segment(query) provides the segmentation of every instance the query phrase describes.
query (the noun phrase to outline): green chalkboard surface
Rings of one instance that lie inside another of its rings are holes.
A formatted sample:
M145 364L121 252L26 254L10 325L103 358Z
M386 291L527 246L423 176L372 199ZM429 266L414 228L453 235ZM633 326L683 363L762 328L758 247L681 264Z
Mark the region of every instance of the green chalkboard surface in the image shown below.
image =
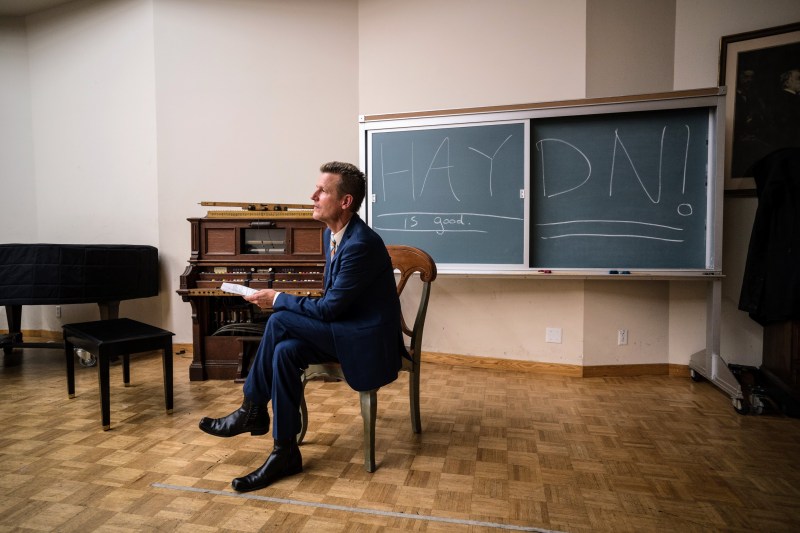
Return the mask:
M534 275L561 272L578 275L585 269L603 275L636 270L636 274L667 273L680 276L709 275L721 270L723 156L721 142L725 134L724 87L658 94L491 107L361 116L361 164L368 177L367 220L388 244L406 244L422 248L432 255L443 273Z
M533 120L531 128L531 227L530 266L534 268L583 268L704 269L706 259L706 240L709 120L708 110L695 108L601 115L562 117Z
M525 228L523 191L525 187L524 157L525 153L525 125L521 122L498 124L485 124L454 127L438 127L375 133L371 139L371 163L369 171L373 201L370 205L372 226L388 244L407 244L427 250L438 263L473 264L525 264Z

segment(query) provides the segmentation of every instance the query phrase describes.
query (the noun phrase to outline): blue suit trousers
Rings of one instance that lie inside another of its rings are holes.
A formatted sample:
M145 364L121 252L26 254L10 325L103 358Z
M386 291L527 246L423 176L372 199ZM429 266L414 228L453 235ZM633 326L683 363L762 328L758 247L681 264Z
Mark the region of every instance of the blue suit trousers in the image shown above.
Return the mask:
M329 323L289 311L276 311L270 317L266 325L264 333L243 388L245 397L251 401L265 405L271 400L273 413L273 438L282 441L293 439L300 432L300 405L303 392L301 377L304 370L311 364L330 362L338 362L332 331Z

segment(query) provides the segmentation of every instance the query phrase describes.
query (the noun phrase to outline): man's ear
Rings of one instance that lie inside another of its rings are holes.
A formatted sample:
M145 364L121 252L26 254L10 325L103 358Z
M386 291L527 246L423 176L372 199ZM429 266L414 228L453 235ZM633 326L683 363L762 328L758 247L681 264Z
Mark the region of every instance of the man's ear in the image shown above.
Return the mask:
M352 195L348 194L345 194L342 200L342 205L343 209L347 210L352 204L353 203L353 199Z

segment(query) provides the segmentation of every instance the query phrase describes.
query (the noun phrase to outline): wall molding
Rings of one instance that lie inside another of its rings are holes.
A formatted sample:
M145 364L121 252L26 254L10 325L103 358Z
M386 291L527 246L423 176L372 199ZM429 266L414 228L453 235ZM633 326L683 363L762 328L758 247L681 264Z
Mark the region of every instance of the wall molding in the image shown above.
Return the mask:
M516 372L574 377L628 377L650 375L666 375L678 377L690 377L688 365L671 364L665 363L653 364L609 365L586 366L507 359L429 352L422 351L422 362L428 363Z
M662 363L654 364L610 365L587 366L508 359L422 351L422 363L428 363L522 373L571 377L627 377L651 375L667 375L677 377L690 377L688 365ZM42 338L56 340L63 340L62 332L38 330L23 330L23 338ZM192 354L194 345L190 343L173 343L173 353ZM8 333L8 330L0 330L0 333Z

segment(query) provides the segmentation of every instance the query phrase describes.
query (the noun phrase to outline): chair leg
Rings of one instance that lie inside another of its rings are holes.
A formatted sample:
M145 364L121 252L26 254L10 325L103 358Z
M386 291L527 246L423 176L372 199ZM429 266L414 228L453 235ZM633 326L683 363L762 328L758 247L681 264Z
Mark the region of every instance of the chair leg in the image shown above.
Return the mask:
M417 434L421 433L421 421L419 399L420 381L419 366L415 370L410 372L409 381L409 393L410 413L412 429Z
M297 443L302 444L305 435L307 431L308 425L308 413L307 406L304 394L305 388L307 381L304 377L302 380L302 385L303 387L300 400L300 419L301 425L300 430L297 436Z
M367 472L374 472L376 468L375 455L375 430L377 407L377 389L359 392L360 396L361 410L364 427L364 454L365 462L364 467Z

